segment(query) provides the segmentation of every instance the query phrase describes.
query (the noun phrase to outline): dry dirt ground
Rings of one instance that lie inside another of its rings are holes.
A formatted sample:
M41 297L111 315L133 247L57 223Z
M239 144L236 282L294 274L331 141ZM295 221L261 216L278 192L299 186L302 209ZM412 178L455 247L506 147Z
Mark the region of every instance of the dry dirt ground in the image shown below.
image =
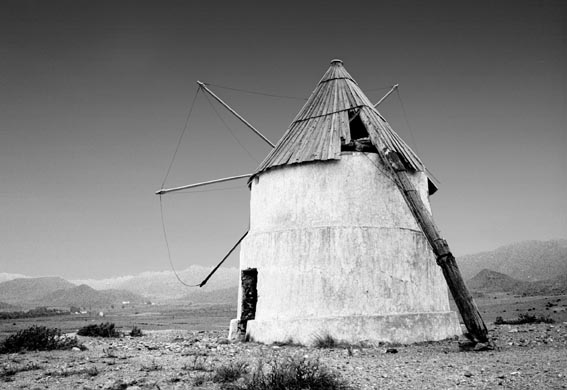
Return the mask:
M556 389L567 388L567 322L552 324L491 326L490 334L497 346L496 350L479 352L462 352L456 340L405 346L386 346L321 349L307 347L264 345L253 343L227 342L225 332L213 331L161 330L145 332L144 336L136 338L107 339L83 337L78 338L88 349L84 351L29 352L16 354L0 355L0 389L193 389L220 389L220 384L207 381L217 367L231 362L245 361L253 368L258 360L268 361L293 356L300 358L316 359L342 376L353 389Z

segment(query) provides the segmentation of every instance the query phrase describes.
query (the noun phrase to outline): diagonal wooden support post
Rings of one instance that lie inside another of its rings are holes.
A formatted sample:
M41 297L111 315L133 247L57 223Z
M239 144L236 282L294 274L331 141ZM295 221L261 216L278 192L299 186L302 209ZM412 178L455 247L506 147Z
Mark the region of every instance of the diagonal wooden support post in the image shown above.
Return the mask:
M395 172L399 187L412 212L425 235L437 258L437 263L441 268L446 281L467 329L476 342L485 343L489 342L487 328L473 299L463 279L455 259L446 241L442 237L430 213L422 202L419 194L411 182L405 167L397 153L391 150L379 149L379 153L384 158L386 163L390 163L391 168Z
M487 328L473 299L463 279L455 259L446 241L442 237L429 211L425 206L418 192L411 181L404 164L397 153L388 148L377 132L370 132L371 142L376 148L379 156L385 166L393 173L393 177L412 213L427 239L437 259L437 263L441 268L447 284L462 317L469 334L476 343L489 343ZM364 115L362 119L366 126L372 126Z

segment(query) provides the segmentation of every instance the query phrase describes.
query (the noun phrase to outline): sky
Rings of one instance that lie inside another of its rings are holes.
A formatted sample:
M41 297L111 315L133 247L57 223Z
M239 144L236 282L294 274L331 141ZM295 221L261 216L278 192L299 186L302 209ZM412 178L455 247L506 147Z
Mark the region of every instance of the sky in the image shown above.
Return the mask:
M170 187L252 172L271 149L214 101L197 92L197 79L212 84L210 88L274 142L278 141L333 59L338 57L372 101L378 101L395 82L400 84L399 94L392 94L378 109L441 182L439 191L431 199L435 219L457 257L528 239L546 240L567 237L567 3L563 1L470 1L279 2L163 1L5 0L0 3L0 272L25 274L30 276L57 275L68 278L101 278L170 269L163 229L165 225L174 268L183 269L193 264L213 267L248 227L249 193L245 179L162 197L164 225L156 192L161 186ZM168 175L168 168L182 132L183 137ZM225 263L237 267L237 253ZM182 131L194 100L186 132ZM280 97L243 92L254 91Z

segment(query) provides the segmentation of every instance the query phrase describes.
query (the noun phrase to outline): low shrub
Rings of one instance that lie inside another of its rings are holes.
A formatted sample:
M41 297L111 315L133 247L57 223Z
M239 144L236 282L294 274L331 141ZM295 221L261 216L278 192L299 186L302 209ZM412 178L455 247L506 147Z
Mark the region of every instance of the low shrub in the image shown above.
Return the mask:
M143 335L143 333L141 329L136 326L134 326L130 332L129 335L132 337L142 337Z
M108 338L115 337L119 337L122 335L115 328L115 323L108 323L93 324L80 328L77 334L81 336L98 337L104 337Z
M322 364L317 360L309 360L305 358L288 357L282 360L273 360L267 363L259 361L257 367L249 374L243 377L244 380L230 383L226 382L221 385L221 389L226 390L301 390L305 389L314 390L345 390L350 388L342 378Z
M337 340L328 334L324 335L315 337L313 344L314 348L337 348L340 344Z
M194 371L213 371L213 369L211 365L207 362L207 356L193 355L193 357L192 361L190 361L183 365L183 369L185 370Z
M549 323L553 323L555 322L552 318L543 316L537 317L535 315L525 314L519 314L518 319L505 320L500 316L496 317L495 324L500 325L506 324L511 325L530 324Z
M212 381L216 383L226 383L233 382L242 377L248 372L248 364L244 362L233 362L216 368L212 377Z
M0 353L4 354L9 353L14 353L22 351L40 351L53 350L70 349L74 347L80 347L76 337L66 337L61 335L61 331L56 328L49 328L42 326L38 326L34 325L29 328L20 331L4 340L0 345Z
M313 347L318 348L324 349L337 348L350 349L358 347L362 347L362 344L353 345L348 343L349 342L340 341L336 339L332 336L328 334L320 335L315 337L313 341Z

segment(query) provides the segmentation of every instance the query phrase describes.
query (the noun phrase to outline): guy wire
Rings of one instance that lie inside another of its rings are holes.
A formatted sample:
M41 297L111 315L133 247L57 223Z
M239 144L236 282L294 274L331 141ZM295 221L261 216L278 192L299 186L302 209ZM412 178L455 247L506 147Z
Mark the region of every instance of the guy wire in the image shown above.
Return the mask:
M194 107L197 96L201 88L197 88L197 90L195 94L189 110L187 115L183 129L180 135L175 149L171 160L169 165L162 183L161 188L163 188L167 179L174 162L182 140L185 133L188 127L190 118Z
M160 207L162 227L165 243L166 245L168 258L171 269L173 272L178 281L185 286L190 287L198 287L199 285L200 284L192 285L191 285L183 281L178 274L173 264L171 256L171 252L167 236L167 233L165 225L164 213L163 208L162 195L159 196L160 202Z
M232 130L224 120L210 99L206 94L205 96L209 104L219 119L223 124L233 138L248 155L255 163L259 164L259 162L244 146L238 139Z

